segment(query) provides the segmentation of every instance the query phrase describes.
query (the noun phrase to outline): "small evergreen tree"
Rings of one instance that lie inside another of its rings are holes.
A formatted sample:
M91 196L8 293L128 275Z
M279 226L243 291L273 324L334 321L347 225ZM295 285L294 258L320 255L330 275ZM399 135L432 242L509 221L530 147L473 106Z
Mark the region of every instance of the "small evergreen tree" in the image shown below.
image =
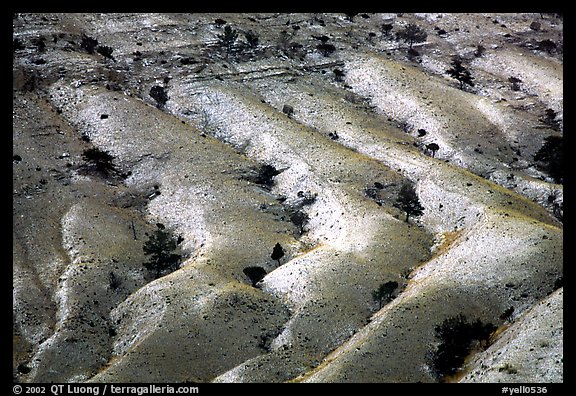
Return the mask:
M381 28L382 32L384 35L384 36L388 37L390 32L393 28L393 24L391 23L384 23Z
M229 25L226 25L224 29L224 34L218 35L219 41L219 45L226 49L227 53L231 53L233 50L236 41L238 37L238 32Z
M390 281L380 285L376 290L372 291L372 295L373 299L379 303L379 309L381 309L383 301L388 302L392 301L392 295L394 291L398 288L398 283L394 281Z
M151 257L149 261L144 263L144 267L155 274L156 280L164 273L175 271L178 267L182 258L180 254L174 253L182 239L181 237L175 238L169 232L165 231L165 227L159 223L157 225L157 229L149 238L149 240L144 243L143 248L145 254Z
M424 29L414 24L410 24L401 30L396 34L397 38L402 40L409 44L411 50L414 43L424 42L427 38L427 34Z
M461 91L466 83L468 86L474 86L473 80L474 80L469 71L462 65L462 61L459 57L454 57L451 63L451 68L446 71L451 77L459 81Z
M404 184L401 188L397 198L395 206L402 210L406 213L406 217L405 221L408 222L409 216L422 216L424 208L421 204L417 195L414 187L410 184Z
M246 32L245 31L244 35L246 39L248 47L248 48L253 49L254 49L258 46L259 42L259 38L257 34L251 30L250 30Z
M281 243L276 243L276 244L273 249L271 256L272 259L277 261L278 263L279 266L280 264L280 260L284 255L285 254L284 250L280 244Z

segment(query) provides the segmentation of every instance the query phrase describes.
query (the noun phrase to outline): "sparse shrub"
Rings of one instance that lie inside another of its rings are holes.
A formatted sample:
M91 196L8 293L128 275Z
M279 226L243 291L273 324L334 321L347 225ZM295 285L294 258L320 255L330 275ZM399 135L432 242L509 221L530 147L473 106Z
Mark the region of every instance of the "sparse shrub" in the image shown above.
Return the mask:
M25 47L21 40L18 38L14 38L13 41L13 52L21 50L23 50Z
M262 280L267 273L265 269L259 266L250 266L243 269L243 273L249 278L251 282L253 287L256 287L256 284L261 280Z
M557 117L557 113L552 109L548 108L545 112L543 117L539 119L542 122L553 129L557 131L560 130L560 123L558 119L555 117Z
M510 307L504 311L500 317L501 320L510 320L514 311L515 310L513 306Z
M459 86L462 91L464 84L466 84L472 87L475 86L473 82L474 78L472 77L470 72L466 69L462 63L462 60L458 57L453 57L451 64L451 68L446 71L446 73L455 79L459 81Z
M288 208L290 222L291 221L298 229L298 235L302 235L305 231L305 227L309 220L309 217L307 213L299 209Z
M302 199L300 202L301 205L309 205L313 204L316 200L317 196L317 194L309 191L303 192L305 191L297 191L297 196Z
M321 43L316 46L317 50L325 57L326 57L330 56L334 51L335 53L336 48L334 45L327 43Z
M344 81L345 73L344 71L338 68L337 68L333 70L334 77L336 82L342 82Z
M258 46L259 42L259 37L256 33L251 30L250 30L244 33L244 35L249 49L254 49Z
M277 264L280 265L280 260L285 254L284 250L280 244L281 243L276 243L274 247L271 255L271 259L275 260L279 263Z
M92 168L106 177L112 174L117 174L118 171L113 163L114 157L109 153L98 148L91 148L84 150L82 155L82 159Z
M226 25L224 29L224 33L218 36L219 40L218 45L226 49L227 53L232 53L236 41L238 37L238 32L229 25Z
M111 271L110 273L109 271L109 288L114 291L118 290L121 287L122 283L121 279L115 274Z
M514 77L512 76L508 78L508 80L512 85L512 87L511 87L513 91L519 91L520 89L520 88L519 84L522 83L522 80L516 77Z
M435 327L435 333L441 342L437 349L432 355L431 360L432 366L437 376L440 380L447 375L453 375L458 371L473 348L475 340L482 346L487 346L490 335L498 328L491 323L485 324L479 320L469 323L464 315L460 314L457 316L445 319L442 324Z
M280 32L280 35L276 47L282 53L289 58L294 59L300 57L301 59L304 55L302 49L303 48L302 44L292 41L293 34L289 33L285 30Z
M80 47L84 49L90 54L94 54L96 48L98 44L97 40L84 34L81 40Z
M390 33L393 28L393 24L391 23L386 23L382 24L381 30L384 35L384 36L388 37Z
M357 13L345 13L346 19L350 21L351 22L353 22L353 18L357 15L359 14Z
M537 167L546 172L553 178L556 183L563 183L563 136L556 136L552 135L545 138L543 145L534 156L534 160L537 161Z
M537 49L540 50L544 51L550 54L556 50L557 48L557 44L550 40L546 39L539 42L538 41L538 45Z
M175 252L178 246L183 240L181 237L173 237L165 228L162 224L158 223L156 231L151 235L150 235L148 240L144 243L143 248L145 255L150 256L150 260L143 265L148 270L154 273L156 279L163 275L174 271L178 268L182 258L182 255Z
M414 24L408 24L407 26L396 33L396 37L401 40L409 44L409 48L412 49L414 43L424 42L427 38L427 34L424 29Z
M41 36L34 38L31 41L32 44L36 46L37 51L41 53L45 51L46 46L45 37Z
M108 46L101 46L103 45L96 47L96 51L100 54L106 58L108 58L114 60L113 55L112 57L113 48L112 48Z
M414 187L410 184L403 184L398 195L395 206L402 210L406 213L406 217L405 221L408 222L409 216L422 216L424 208L421 204L417 195Z
M292 106L285 104L284 106L283 104L282 112L288 116L289 117L291 117L292 116L294 112L294 108Z
M271 165L265 164L256 169L249 172L241 176L242 179L247 180L254 183L259 185L269 190L272 186L274 182L273 177L281 173L281 172Z
M164 87L156 85L155 85L151 87L149 94L156 102L157 104L157 108L163 108L166 102L168 101L169 97Z
M477 57L481 57L484 53L486 49L485 47L479 44L478 44L476 49L474 53L474 56Z
M379 309L383 308L381 307L383 302L389 303L388 302L392 301L394 292L398 287L398 283L395 281L389 281L382 284L377 289L372 291L372 295L373 299L379 303Z

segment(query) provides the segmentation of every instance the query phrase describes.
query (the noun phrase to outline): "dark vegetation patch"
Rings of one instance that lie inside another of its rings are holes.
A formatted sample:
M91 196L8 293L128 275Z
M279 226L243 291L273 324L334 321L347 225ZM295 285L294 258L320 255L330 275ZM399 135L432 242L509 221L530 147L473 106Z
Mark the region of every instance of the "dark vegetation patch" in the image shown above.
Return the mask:
M388 303L394 299L393 293L395 292L399 285L396 281L389 281L384 283L380 284L378 288L372 291L373 300L379 303L379 309L381 309L384 303Z
M257 283L262 280L267 273L265 269L263 267L257 266L250 266L243 269L243 273L249 278L253 287L256 287Z
M118 178L122 179L126 178L128 174L123 173L118 170L113 162L115 157L108 153L108 152L95 147L84 150L81 158L86 162L80 166L80 170L85 173L98 175L105 178Z
M431 365L437 378L441 381L447 376L456 374L462 366L467 356L475 349L484 349L488 347L489 339L491 335L498 327L490 323L484 323L478 319L472 323L462 314L459 315L445 319L441 324L435 327L435 336L440 339L440 344L436 350L432 353L431 360Z
M160 109L164 107L169 98L169 97L165 88L161 86L155 85L150 88L149 94L156 102L156 107Z
M551 178L553 178L556 183L563 183L563 137L551 135L545 138L542 146L534 156L537 168L549 174Z
M154 276L154 279L164 276L178 269L182 260L183 256L178 248L183 240L182 236L175 236L165 228L164 224L158 223L157 228L151 235L146 233L149 239L144 243L143 248L145 255L149 256L149 260L142 265Z
M257 168L253 168L243 173L240 177L240 179L249 181L258 185L266 189L266 190L270 190L274 182L273 178L282 172L278 170L272 165L264 164Z

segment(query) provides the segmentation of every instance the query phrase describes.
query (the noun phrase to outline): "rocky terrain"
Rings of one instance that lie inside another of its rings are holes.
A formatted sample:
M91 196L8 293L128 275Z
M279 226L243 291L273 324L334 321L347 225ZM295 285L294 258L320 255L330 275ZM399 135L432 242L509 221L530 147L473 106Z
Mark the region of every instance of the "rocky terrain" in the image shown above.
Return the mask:
M561 165L563 126L563 19L557 14L13 14L13 379L19 382L563 382L563 193ZM446 71L462 65L457 78Z

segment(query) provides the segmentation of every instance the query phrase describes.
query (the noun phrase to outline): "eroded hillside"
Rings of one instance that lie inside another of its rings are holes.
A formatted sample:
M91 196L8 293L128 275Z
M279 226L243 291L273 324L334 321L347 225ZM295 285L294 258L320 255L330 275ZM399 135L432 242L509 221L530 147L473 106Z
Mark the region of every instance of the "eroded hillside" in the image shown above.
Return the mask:
M13 79L13 376L19 382L499 382L562 382L563 225L562 218L563 21L560 15L547 14L14 14ZM442 334L468 329L490 329L466 333L466 360L457 361ZM447 73L457 56L474 81L463 85ZM400 204L406 189L412 188L422 209ZM427 34L403 41L401 33L412 23ZM385 295L374 294L382 284L391 287Z

